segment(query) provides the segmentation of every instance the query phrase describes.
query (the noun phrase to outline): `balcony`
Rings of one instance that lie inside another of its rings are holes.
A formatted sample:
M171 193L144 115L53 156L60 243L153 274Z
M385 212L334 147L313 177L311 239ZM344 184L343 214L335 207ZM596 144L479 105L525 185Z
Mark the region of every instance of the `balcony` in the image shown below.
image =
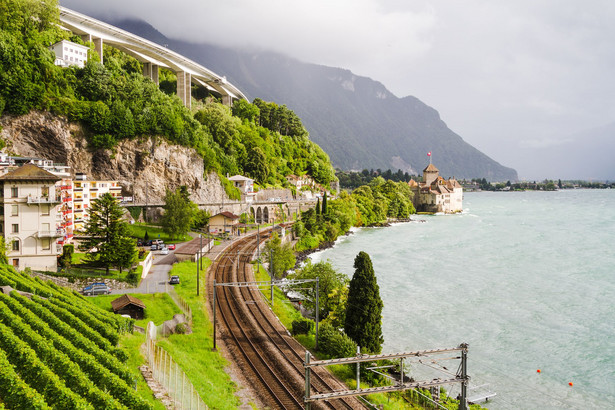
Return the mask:
M34 235L38 238L55 238L62 237L65 233L61 230L56 230L52 231L39 231Z
M27 203L30 204L53 204L60 203L61 201L60 197L50 197L46 196L36 197L29 195L27 198Z

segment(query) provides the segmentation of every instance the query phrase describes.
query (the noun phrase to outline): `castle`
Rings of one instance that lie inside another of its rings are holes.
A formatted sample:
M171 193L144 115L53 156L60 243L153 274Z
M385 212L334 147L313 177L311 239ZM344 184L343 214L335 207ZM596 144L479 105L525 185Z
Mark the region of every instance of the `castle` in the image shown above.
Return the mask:
M413 180L409 181L409 185L413 193L413 204L417 212L428 212L435 213L439 212L448 213L462 212L463 189L459 182L453 178L446 180L439 175L439 171L431 162L423 171L423 182L418 183Z

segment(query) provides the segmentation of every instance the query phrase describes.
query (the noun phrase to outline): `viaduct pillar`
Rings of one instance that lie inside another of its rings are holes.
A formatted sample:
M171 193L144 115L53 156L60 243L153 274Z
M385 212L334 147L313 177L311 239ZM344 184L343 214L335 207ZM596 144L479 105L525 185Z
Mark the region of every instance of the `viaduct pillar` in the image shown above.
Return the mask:
M98 54L100 58L100 63L103 64L103 39L101 38L94 38L93 41L95 50Z
M143 62L143 75L146 77L150 78L154 83L158 85L159 83L159 74L158 65L147 62Z
M183 103L187 108L191 108L191 74L186 72L180 71L176 73L177 79L177 93Z

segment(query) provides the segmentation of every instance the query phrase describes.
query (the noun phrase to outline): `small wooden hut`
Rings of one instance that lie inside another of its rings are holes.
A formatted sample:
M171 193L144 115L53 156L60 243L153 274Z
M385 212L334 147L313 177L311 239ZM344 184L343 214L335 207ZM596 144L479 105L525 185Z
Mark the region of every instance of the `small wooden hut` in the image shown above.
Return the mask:
M115 314L126 314L135 320L139 320L144 318L144 311L146 307L142 301L137 298L127 294L124 295L116 299L111 302L112 308Z

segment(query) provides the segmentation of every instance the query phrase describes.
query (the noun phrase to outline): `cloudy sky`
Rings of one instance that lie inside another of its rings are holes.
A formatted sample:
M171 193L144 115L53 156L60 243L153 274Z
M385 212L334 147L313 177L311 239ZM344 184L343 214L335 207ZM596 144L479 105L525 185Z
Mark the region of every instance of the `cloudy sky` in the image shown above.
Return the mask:
M502 164L517 169L521 178L557 177L536 165L531 153L545 153L574 141L574 136L615 122L615 3L611 0L520 0L498 1L476 0L217 0L104 0L60 0L61 5L88 14L143 18L168 37L232 46L253 46L285 53L303 61L350 69L355 73L381 82L398 97L412 95L438 110L449 127L471 144Z

